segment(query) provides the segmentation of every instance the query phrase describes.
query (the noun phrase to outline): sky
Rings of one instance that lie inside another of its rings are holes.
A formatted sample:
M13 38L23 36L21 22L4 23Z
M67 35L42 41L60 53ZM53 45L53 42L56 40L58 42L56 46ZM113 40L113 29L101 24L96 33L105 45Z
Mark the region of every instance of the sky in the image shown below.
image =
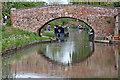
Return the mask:
M68 4L68 0L26 0L29 1L43 1L49 4L54 2L55 3Z
M63 4L68 4L68 1L66 0L46 0L49 2L59 2Z
M26 0L29 1L44 1L49 4L54 3L64 4L68 4L70 2L89 2L87 1L92 2L116 2L120 1L120 0Z

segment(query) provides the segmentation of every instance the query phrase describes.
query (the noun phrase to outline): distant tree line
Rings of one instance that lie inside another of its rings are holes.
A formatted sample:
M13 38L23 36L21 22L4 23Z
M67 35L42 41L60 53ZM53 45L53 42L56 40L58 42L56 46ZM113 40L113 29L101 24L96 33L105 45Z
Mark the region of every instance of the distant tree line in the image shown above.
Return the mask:
M2 2L2 15L6 14L8 18L7 25L8 26L12 25L11 24L11 23L10 19L11 21L10 16L10 12L11 8L16 8L17 9L22 8L26 8L33 7L46 5L48 3L42 2Z
M120 1L118 2L69 2L72 4L81 4L94 5L102 6L113 7L120 7Z

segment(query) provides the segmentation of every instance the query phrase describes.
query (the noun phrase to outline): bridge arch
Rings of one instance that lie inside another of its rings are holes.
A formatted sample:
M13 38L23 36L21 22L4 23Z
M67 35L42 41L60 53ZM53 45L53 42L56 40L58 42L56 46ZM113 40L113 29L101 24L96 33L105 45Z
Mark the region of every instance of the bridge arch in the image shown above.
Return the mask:
M44 26L55 20L63 18L68 18L78 20L86 24L86 25L94 30L94 28L89 25L89 24L84 21L83 20L71 17L57 17L59 18L55 18L47 22L42 26L38 29L38 33L40 37L40 35L41 29L45 27Z

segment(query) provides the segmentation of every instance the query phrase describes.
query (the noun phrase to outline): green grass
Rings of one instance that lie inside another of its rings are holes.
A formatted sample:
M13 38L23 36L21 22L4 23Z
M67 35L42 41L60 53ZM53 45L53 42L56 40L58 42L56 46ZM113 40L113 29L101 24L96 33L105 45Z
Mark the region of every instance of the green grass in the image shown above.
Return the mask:
M1 30L2 32L2 41L1 39L2 45L2 51L6 50L8 48L15 47L13 46L18 46L29 43L30 42L38 40L45 40L49 38L47 38L39 37L37 33L35 32L24 31L19 29L16 29L12 27L8 27L2 26Z
M0 53L1 55L2 45L2 34L1 36L2 32L1 30L2 28L0 23Z
M55 37L55 35L53 31L51 32L48 31L41 34L44 36Z

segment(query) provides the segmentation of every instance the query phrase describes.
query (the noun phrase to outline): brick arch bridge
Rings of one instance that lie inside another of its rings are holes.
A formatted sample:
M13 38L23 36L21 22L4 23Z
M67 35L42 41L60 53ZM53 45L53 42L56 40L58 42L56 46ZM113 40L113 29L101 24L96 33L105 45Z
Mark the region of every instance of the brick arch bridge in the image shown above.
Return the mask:
M95 32L95 37L99 37L101 36L103 37L110 34L113 34L115 26L115 21L114 17L117 13L118 15L118 10L117 8L103 7L98 6L82 5L54 5L56 6L50 5L52 6L43 6L35 7L31 8L19 9L12 8L11 11L11 22L14 27L19 28L23 30L27 30L32 32L39 31L45 23L49 22L51 20L62 17L70 17L81 20L82 21L83 21L93 28Z

